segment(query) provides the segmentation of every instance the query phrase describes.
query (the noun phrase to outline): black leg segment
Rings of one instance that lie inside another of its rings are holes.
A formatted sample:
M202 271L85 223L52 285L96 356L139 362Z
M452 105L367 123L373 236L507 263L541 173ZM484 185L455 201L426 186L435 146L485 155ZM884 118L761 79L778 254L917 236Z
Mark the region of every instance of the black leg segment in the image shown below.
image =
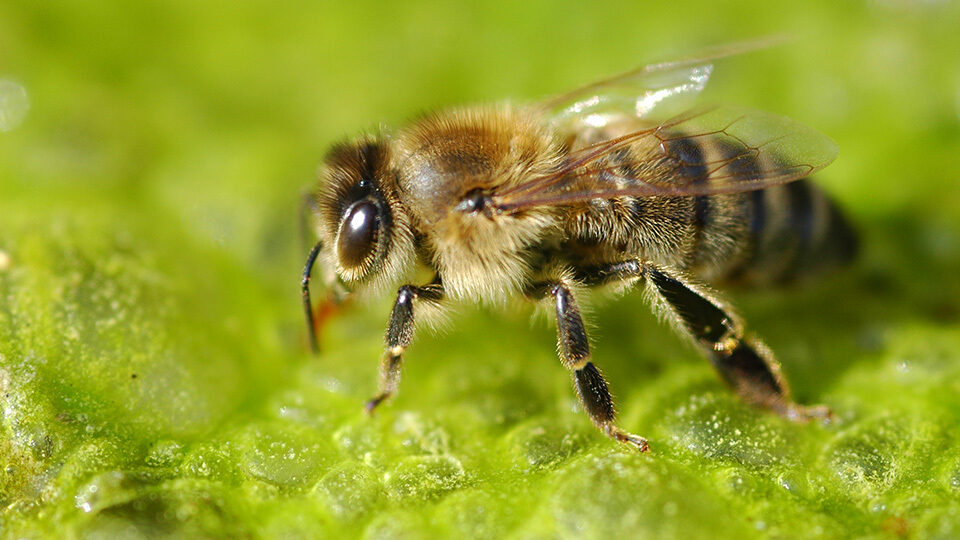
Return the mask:
M378 405L396 393L399 385L402 364L403 354L412 341L414 333L414 304L416 300L434 303L439 303L443 298L443 287L436 279L435 282L422 287L407 285L400 287L391 314L385 338L386 349L381 359L380 370L380 386L379 393L364 405L368 413L372 413Z
M309 253L302 273L301 288L303 306L308 330L308 337L312 351L316 353L320 352L317 340L313 309L310 294L310 287L311 275L313 267L322 247L322 243L318 241L314 246Z
M644 273L652 287L665 301L686 331L705 349L721 376L749 402L777 409L777 404L789 399L789 390L780 374L779 365L762 347L755 348L743 338L742 331L732 316L716 303L684 282L652 266L645 266Z
M740 324L720 303L712 299L704 292L673 275L651 264L644 264L642 272L647 281L649 289L662 300L672 317L700 346L707 354L723 379L747 402L770 409L783 416L793 419L804 419L829 416L829 411L823 407L804 407L792 402L789 388L781 373L779 364L767 348L759 341L746 337Z
M725 381L733 387L750 402L778 409L778 405L788 398L789 391L784 382L778 366L769 355L759 352L764 349L757 344L752 344L743 339L731 343L731 348L715 351L713 355L714 364Z
M606 381L592 362L587 362L582 368L574 371L575 382L578 395L585 409L595 423L604 424L614 421L615 415L614 405Z
M575 301L569 289L560 284L554 284L550 289L550 293L555 297L558 336L561 358L565 366L571 369L579 370L589 363L590 354L589 343L585 327ZM606 392L606 385L603 383L603 391ZM602 378L596 374L602 384Z
M734 333L733 320L718 306L677 279L670 276L651 266L646 266L643 273L660 294L674 310L686 329L698 340L711 347L722 341L724 337Z
M605 265L575 268L574 275L577 280L587 285L593 286L611 283L639 277L641 275L642 267L639 261L633 260L629 260Z
M594 424L608 436L621 442L630 444L641 451L645 451L649 449L646 439L622 430L614 424L616 413L612 397L605 379L590 359L589 341L581 315L571 291L561 283L538 283L528 288L528 295L534 298L553 296L555 302L559 350L562 362L572 373L577 394L584 409Z
M781 373L779 364L767 348L759 341L745 336L741 324L717 301L699 287L693 286L677 275L648 262L629 260L605 265L575 269L575 276L584 283L594 285L643 277L657 304L669 314L669 319L693 339L708 356L721 376L747 402L768 408L790 419L806 419L814 417L828 417L830 413L825 407L803 407L791 401L789 388Z

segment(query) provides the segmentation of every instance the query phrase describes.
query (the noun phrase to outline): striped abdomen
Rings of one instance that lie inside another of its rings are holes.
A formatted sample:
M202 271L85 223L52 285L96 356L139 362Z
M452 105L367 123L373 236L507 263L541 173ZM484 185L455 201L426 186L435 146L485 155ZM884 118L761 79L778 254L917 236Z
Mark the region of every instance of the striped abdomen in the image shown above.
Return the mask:
M742 282L749 284L784 282L842 264L852 259L857 249L856 235L836 205L814 184L805 179L760 190L726 195L693 197L692 221L695 236L691 256L691 270L706 279ZM739 156L724 172L728 175L733 167L740 176L758 178L770 164L760 158L746 157L722 139L697 138L670 140L671 149L686 165L681 172L695 178L705 177L710 182L705 163Z
M754 281L787 281L800 276L848 263L856 255L858 244L856 234L838 208L818 187L806 179L749 194L751 211L750 234L744 257L737 266L732 267L727 277L734 280Z
M734 281L749 284L785 282L850 260L856 251L856 239L852 230L835 205L814 185L805 179L760 190L728 194L691 197L627 197L593 201L575 208L565 226L572 238L566 250L593 263L635 255L686 270L707 281ZM663 143L682 166L671 172L671 178L685 184L691 181L702 183L722 181L709 175L719 163L738 155L724 170L723 175L759 179L771 165L764 158L746 157L741 150L719 137L671 138ZM644 177L644 171L633 170L650 152L649 141L643 141L632 147L624 148L603 157L601 167L613 172L609 178L600 178L600 185L629 181L630 177ZM614 129L587 134L582 144L590 144L620 135Z

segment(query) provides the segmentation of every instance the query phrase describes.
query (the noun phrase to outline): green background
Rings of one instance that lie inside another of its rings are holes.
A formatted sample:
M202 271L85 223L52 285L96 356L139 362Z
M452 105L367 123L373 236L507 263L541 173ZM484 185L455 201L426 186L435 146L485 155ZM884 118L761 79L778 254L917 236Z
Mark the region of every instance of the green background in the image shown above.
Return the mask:
M959 537L960 533L960 86L960 8L948 1L609 3L490 2L479 5L368 2L6 1L0 3L0 80L16 81L27 90L32 105L22 126L0 135L0 248L10 260L0 272L0 530L7 537L299 536L539 538L566 537ZM360 406L372 393L390 297L350 307L325 328L321 357L306 353L297 278L306 251L297 231L298 202L327 146L335 140L402 123L424 110L476 101L533 100L646 62L689 54L705 46L772 34L792 37L788 44L722 63L704 99L772 110L818 128L839 142L841 157L818 178L862 230L865 253L856 267L820 282L778 291L727 291L727 295L779 356L800 402L829 404L838 415L831 426L792 424L739 403L697 353L654 319L639 294L592 305L594 353L618 397L623 427L651 438L652 453L640 456L601 437L578 409L569 379L556 357L553 327L522 310L490 312L465 306L441 334L422 333L409 352L401 394L370 420Z

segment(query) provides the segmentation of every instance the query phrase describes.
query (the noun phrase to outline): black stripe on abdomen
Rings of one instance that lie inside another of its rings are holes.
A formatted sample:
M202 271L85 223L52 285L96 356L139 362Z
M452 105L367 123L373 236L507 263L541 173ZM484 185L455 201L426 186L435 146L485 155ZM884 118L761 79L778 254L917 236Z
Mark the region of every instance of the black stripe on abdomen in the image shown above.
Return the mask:
M739 195L744 225L743 235L740 240L740 250L738 256L725 271L728 279L753 281L757 270L768 265L769 241L775 229L782 227L777 196L771 199L771 191L780 188L769 188L749 191ZM746 152L744 148L721 138L716 144L719 160L726 164L719 170L721 175L744 181L761 179L764 175L764 165L756 154Z
M805 178L782 186L777 186L756 192L751 197L754 212L751 221L751 227L753 243L750 256L739 270L739 276L750 282L785 282L832 267L838 266L851 259L856 250L856 236L839 210L815 185Z
M810 242L814 234L815 209L813 201L812 184L804 181L798 181L785 185L789 199L789 225L796 239L796 254L798 258L805 256L809 250Z
M768 226L769 219L767 208L765 190L754 190L750 192L731 196L728 200L728 205L736 205L730 211L737 215L728 216L727 222L746 220L741 232L727 231L731 234L735 234L742 249L747 249L748 259L754 256L754 248L761 243L765 231ZM754 154L744 153L744 149L720 138L716 143L719 161L726 164L720 168L720 175L740 180L759 179L763 173L762 165ZM748 265L750 261L744 261L741 255L737 255L740 262L735 264Z
M766 214L765 190L755 190L750 193L751 211L750 223L749 228L751 237L754 243L757 243L761 237L765 226L767 217Z
M676 138L666 142L667 151L681 164L677 170L678 175L695 184L702 184L708 182L708 170L705 163L703 150L699 144L688 138ZM698 233L707 223L710 217L711 209L711 204L708 196L696 196L694 200L694 221Z

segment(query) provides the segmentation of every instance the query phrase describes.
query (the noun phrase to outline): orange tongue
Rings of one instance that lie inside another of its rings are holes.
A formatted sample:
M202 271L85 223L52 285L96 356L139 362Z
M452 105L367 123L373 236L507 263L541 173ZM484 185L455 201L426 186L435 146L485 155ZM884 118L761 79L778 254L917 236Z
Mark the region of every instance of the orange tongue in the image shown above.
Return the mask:
M322 329L325 325L326 321L336 314L345 302L336 300L334 294L331 293L326 295L322 301L315 307L314 314L314 330L319 339Z

